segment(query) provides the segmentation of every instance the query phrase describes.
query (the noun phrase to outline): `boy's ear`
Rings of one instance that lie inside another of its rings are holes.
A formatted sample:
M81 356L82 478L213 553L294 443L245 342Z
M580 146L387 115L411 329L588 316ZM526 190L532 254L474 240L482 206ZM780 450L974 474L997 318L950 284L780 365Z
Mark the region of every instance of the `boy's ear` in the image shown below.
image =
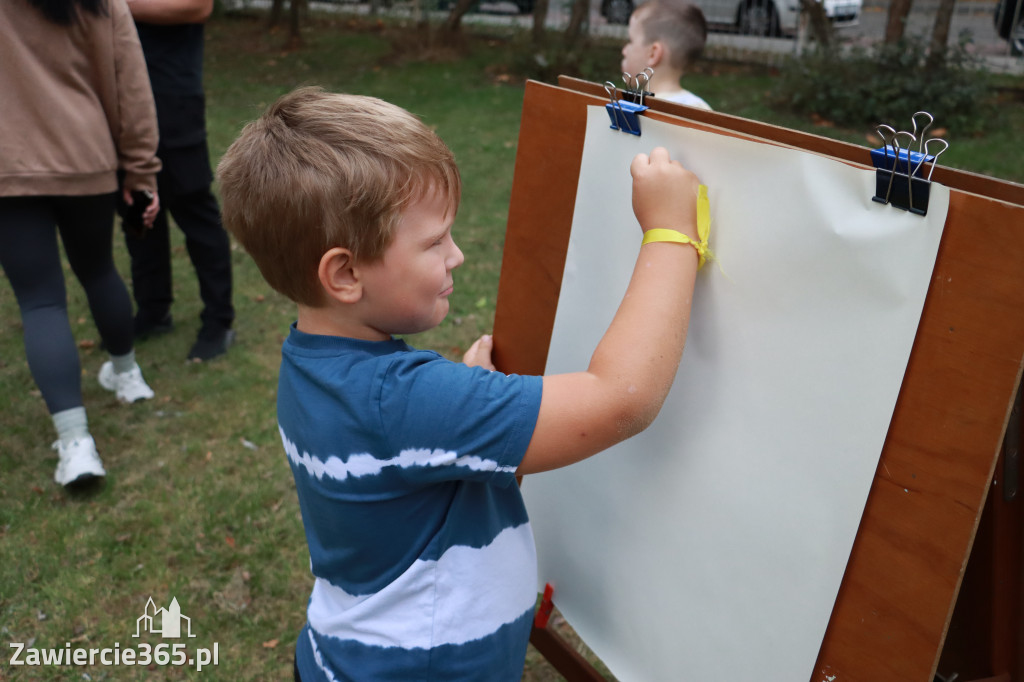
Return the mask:
M362 296L362 285L354 266L354 259L350 250L340 247L334 247L325 252L320 261L318 269L318 276L321 284L327 296L342 303L354 303L359 301Z
M656 41L650 44L649 48L648 65L653 68L656 68L666 56L666 50L664 44L660 41Z

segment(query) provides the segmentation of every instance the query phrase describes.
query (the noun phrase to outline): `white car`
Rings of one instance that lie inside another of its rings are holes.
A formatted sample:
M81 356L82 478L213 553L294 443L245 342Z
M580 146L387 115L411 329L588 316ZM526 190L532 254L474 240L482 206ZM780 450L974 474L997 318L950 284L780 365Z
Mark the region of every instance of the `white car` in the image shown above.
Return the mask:
M800 11L800 0L692 0L704 13L711 30L724 28L748 35L774 36L795 34L798 26ZM857 25L863 0L817 0L823 3L826 15L836 27ZM602 0L601 12L610 23L627 23L634 6L634 0Z

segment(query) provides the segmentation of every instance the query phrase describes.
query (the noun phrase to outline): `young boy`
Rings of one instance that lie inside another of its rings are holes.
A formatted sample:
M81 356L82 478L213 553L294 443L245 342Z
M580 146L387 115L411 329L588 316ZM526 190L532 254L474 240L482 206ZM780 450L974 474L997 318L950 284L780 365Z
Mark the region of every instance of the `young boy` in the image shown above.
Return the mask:
M654 93L657 98L708 110L712 109L703 99L682 87L680 82L684 73L703 51L707 36L707 24L701 8L682 0L650 0L634 9L628 27L629 42L623 47L622 71L636 76L650 66L654 73L645 89Z
M669 389L683 350L698 258L686 240L696 240L697 179L659 148L632 163L634 210L644 231L678 242L643 244L625 299L585 372L547 377L507 375L492 370L490 337L477 340L459 363L408 346L394 336L428 330L443 321L463 254L453 240L452 225L460 199L460 179L451 151L424 124L404 110L376 99L303 88L281 98L244 130L219 164L225 224L251 255L270 285L297 303L297 320L283 346L277 405L280 433L296 484L315 581L296 651L296 678L309 682L325 680L520 680L529 633L537 581L533 538L515 476L561 467L594 454L642 430L654 419Z

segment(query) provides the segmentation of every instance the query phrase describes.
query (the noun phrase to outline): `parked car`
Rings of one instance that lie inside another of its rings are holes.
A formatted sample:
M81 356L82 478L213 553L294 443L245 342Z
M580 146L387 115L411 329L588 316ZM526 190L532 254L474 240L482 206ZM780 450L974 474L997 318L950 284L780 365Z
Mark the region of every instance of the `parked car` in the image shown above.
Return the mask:
M1024 11L1022 7L1024 0L1000 0L995 10L994 21L998 35L1009 42L1012 55L1019 56L1024 54Z
M535 0L510 0L516 7L518 14L530 14L534 11ZM448 11L455 5L455 0L437 0L437 9L444 11ZM472 6L470 12L480 12L481 0L477 0ZM494 1L492 0L485 0L488 2Z
M748 35L769 36L790 35L796 33L800 13L800 0L693 0L703 11L711 28L727 27L731 30ZM826 15L836 26L850 26L858 23L863 0L817 0L823 3ZM601 0L601 13L611 23L627 23L634 6L634 0Z

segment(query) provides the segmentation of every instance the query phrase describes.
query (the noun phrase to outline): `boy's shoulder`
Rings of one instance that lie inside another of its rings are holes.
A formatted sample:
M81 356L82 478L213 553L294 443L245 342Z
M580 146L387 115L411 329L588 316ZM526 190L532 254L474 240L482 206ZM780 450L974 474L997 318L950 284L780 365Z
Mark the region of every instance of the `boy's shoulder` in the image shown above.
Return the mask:
M711 106L702 98L687 89L682 89L678 91L669 93L658 93L656 97L662 100L707 110L712 110Z
M428 376L434 380L446 377L470 377L476 373L464 364L452 361L433 350L415 348L398 337L376 342L348 337L306 334L293 327L290 334L283 344L282 353L285 363L298 365L321 364L331 364L356 373L365 372L368 377L400 382Z

